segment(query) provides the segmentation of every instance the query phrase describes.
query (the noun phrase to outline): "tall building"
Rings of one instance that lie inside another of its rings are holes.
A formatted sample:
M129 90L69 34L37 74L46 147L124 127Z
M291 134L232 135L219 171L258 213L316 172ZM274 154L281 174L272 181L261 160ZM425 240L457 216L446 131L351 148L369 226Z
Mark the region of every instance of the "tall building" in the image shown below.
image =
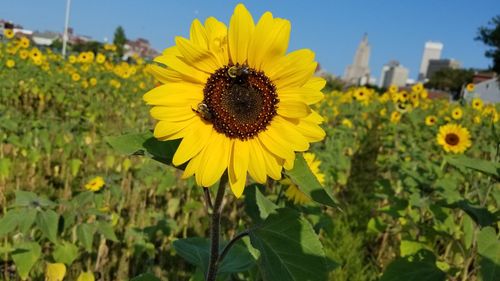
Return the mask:
M431 78L434 74L440 70L445 69L458 69L461 67L461 63L459 61L452 59L430 59L428 65L427 74L427 78Z
M395 86L401 87L405 86L408 79L409 70L401 65L398 61L391 61L383 66L380 81L381 79L379 86L384 88L388 88L392 85L397 85Z
M359 85L363 85L369 82L370 80L369 60L371 47L368 42L367 34L365 33L363 37L361 42L358 47L354 57L353 64L348 66L345 72L344 79L348 84Z
M439 42L435 42L429 41L425 43L424 51L422 57L419 74L418 76L418 80L423 82L427 79L429 78L427 71L428 69L429 60L434 59L440 59L441 55L441 52L443 48L443 44Z

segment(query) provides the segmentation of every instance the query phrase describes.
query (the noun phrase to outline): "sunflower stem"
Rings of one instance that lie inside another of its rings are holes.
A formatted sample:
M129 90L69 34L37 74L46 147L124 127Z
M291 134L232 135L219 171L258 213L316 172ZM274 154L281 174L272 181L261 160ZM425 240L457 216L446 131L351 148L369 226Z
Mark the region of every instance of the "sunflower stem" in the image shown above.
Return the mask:
M215 281L217 276L218 264L220 253L219 254L220 234L220 223L222 207L222 203L228 179L227 173L224 173L220 181L215 200L213 204L212 212L211 216L210 237L211 242L210 247L210 253L208 270L206 278L206 281Z

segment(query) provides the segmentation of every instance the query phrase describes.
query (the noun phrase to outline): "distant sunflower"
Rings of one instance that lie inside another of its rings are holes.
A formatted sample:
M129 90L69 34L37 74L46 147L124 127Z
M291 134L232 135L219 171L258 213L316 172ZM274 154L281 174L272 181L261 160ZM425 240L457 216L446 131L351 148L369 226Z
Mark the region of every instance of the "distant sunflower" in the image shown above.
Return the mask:
M7 68L13 68L15 65L15 61L11 59L8 59L5 64Z
M391 114L390 118L390 122L393 123L399 123L399 122L401 118L401 113L398 111L393 111Z
M423 89L424 90L423 84L422 83L418 83L412 86L412 91L416 93L420 93Z
M463 152L471 146L470 134L468 130L460 125L454 124L447 124L440 127L437 137L437 141L439 145L441 145L446 152L450 152L458 154Z
M466 90L469 92L473 92L475 89L475 85L473 83L469 83L468 85L467 83Z
M459 107L455 107L457 108L453 109L451 115L453 119L458 120L462 118L463 114L463 112L461 108Z
M307 203L312 200L294 184L288 179L281 182L288 185L285 195L288 199L292 200L296 204L303 204ZM315 176L320 184L324 186L325 180L325 176L318 167L321 165L321 161L316 159L316 156L312 153L303 153L304 158L307 164L311 171Z
M4 36L8 39L12 39L14 36L15 35L13 30L11 29L4 29L4 33L3 31Z
M473 108L474 109L480 111L482 109L483 105L483 100L482 102L481 98L474 98L471 103Z
M321 90L325 84L324 79L313 76L317 66L312 51L305 49L286 54L291 28L290 22L284 19L276 18L269 12L264 13L256 25L244 5L238 3L228 26L212 17L208 18L203 26L199 20L194 20L191 27L190 38L176 37L176 45L167 49L155 60L158 64L150 65L149 70L161 84L144 95L144 100L152 106L151 115L158 120L153 135L160 140L183 139L172 159L175 166L187 163L182 178L195 175L197 184L207 187L215 184L227 169L231 190L239 198L243 192L248 173L256 182L265 183L268 176L277 180L281 178L282 168L289 169L293 167L296 151L307 151L310 142L321 141L326 134L319 125L324 119L308 107L324 98Z
M397 93L399 89L398 86L394 85L390 85L389 89L388 90L390 94L395 94Z
M85 189L95 192L100 190L105 184L105 182L103 178L99 176L92 179L86 184L85 185Z
M19 42L19 46L21 46L23 48L28 48L30 45L30 40L26 37L22 37Z
M432 115L425 117L425 124L428 126L433 126L435 125L437 121L437 117L433 115Z

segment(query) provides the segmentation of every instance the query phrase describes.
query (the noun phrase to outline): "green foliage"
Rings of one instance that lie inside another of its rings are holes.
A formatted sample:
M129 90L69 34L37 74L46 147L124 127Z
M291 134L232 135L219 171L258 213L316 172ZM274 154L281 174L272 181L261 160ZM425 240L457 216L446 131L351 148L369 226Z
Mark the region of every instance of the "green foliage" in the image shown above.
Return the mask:
M444 281L446 275L436 265L436 259L432 252L423 250L410 257L397 259L389 265L380 280L383 281L396 281L400 280L419 281Z
M12 253L12 258L17 268L17 271L22 279L27 279L28 276L31 269L35 264L38 260L41 255L41 248L39 244L35 242L22 242L16 245L16 249Z
M483 26L478 29L478 35L474 39L483 42L487 46L491 48L485 51L485 57L491 58L493 62L492 66L492 70L496 72L496 73L500 73L500 15L496 15L498 16L493 17L488 24L490 26Z
M456 93L460 92L463 86L467 84L472 82L472 79L475 72L471 69L454 69L449 68L440 70L435 73L430 77L429 81L426 85L426 87L449 91Z
M115 31L113 40L113 44L116 45L117 49L117 53L119 58L123 57L124 45L127 41L127 39L123 27L119 26L118 26Z
M497 279L500 273L500 241L495 231L492 227L488 227L482 229L479 233L477 238L478 244L478 252L481 257L480 263L481 269L482 280L487 281L492 281Z

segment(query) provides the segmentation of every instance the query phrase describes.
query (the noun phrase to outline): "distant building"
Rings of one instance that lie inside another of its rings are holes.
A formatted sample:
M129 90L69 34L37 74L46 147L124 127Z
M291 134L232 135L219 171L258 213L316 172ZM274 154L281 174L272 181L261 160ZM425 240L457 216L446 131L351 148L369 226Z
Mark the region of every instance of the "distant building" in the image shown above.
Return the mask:
M139 38L135 40L129 40L125 43L124 48L124 58L126 59L135 55L136 55L143 58L153 58L159 55L157 51L152 48L148 40L141 38Z
M44 46L49 46L53 44L53 42L57 40L62 38L61 34L54 32L49 31L41 32L35 31L32 36L32 38L33 42L37 45Z
M498 77L494 77L487 80L482 81L477 84L475 84L475 87L474 94L480 97L483 101L491 103L499 103L500 101L500 87Z
M425 82L425 80L429 78L428 69L429 61L433 59L440 59L442 50L443 48L443 44L439 42L435 42L429 41L425 43L424 50L421 63L418 77L418 81Z
M395 86L401 87L405 86L408 79L409 70L401 65L398 61L391 61L383 67L381 76L380 87L387 88L393 85L397 85Z
M461 63L459 61L452 59L431 59L428 64L427 73L427 78L431 78L434 74L440 70L445 69L458 69L461 67Z
M344 79L348 84L355 85L363 85L369 83L370 79L369 61L371 48L368 42L367 34L364 34L363 38L357 49L356 53L354 57L353 64L348 66L345 72Z

